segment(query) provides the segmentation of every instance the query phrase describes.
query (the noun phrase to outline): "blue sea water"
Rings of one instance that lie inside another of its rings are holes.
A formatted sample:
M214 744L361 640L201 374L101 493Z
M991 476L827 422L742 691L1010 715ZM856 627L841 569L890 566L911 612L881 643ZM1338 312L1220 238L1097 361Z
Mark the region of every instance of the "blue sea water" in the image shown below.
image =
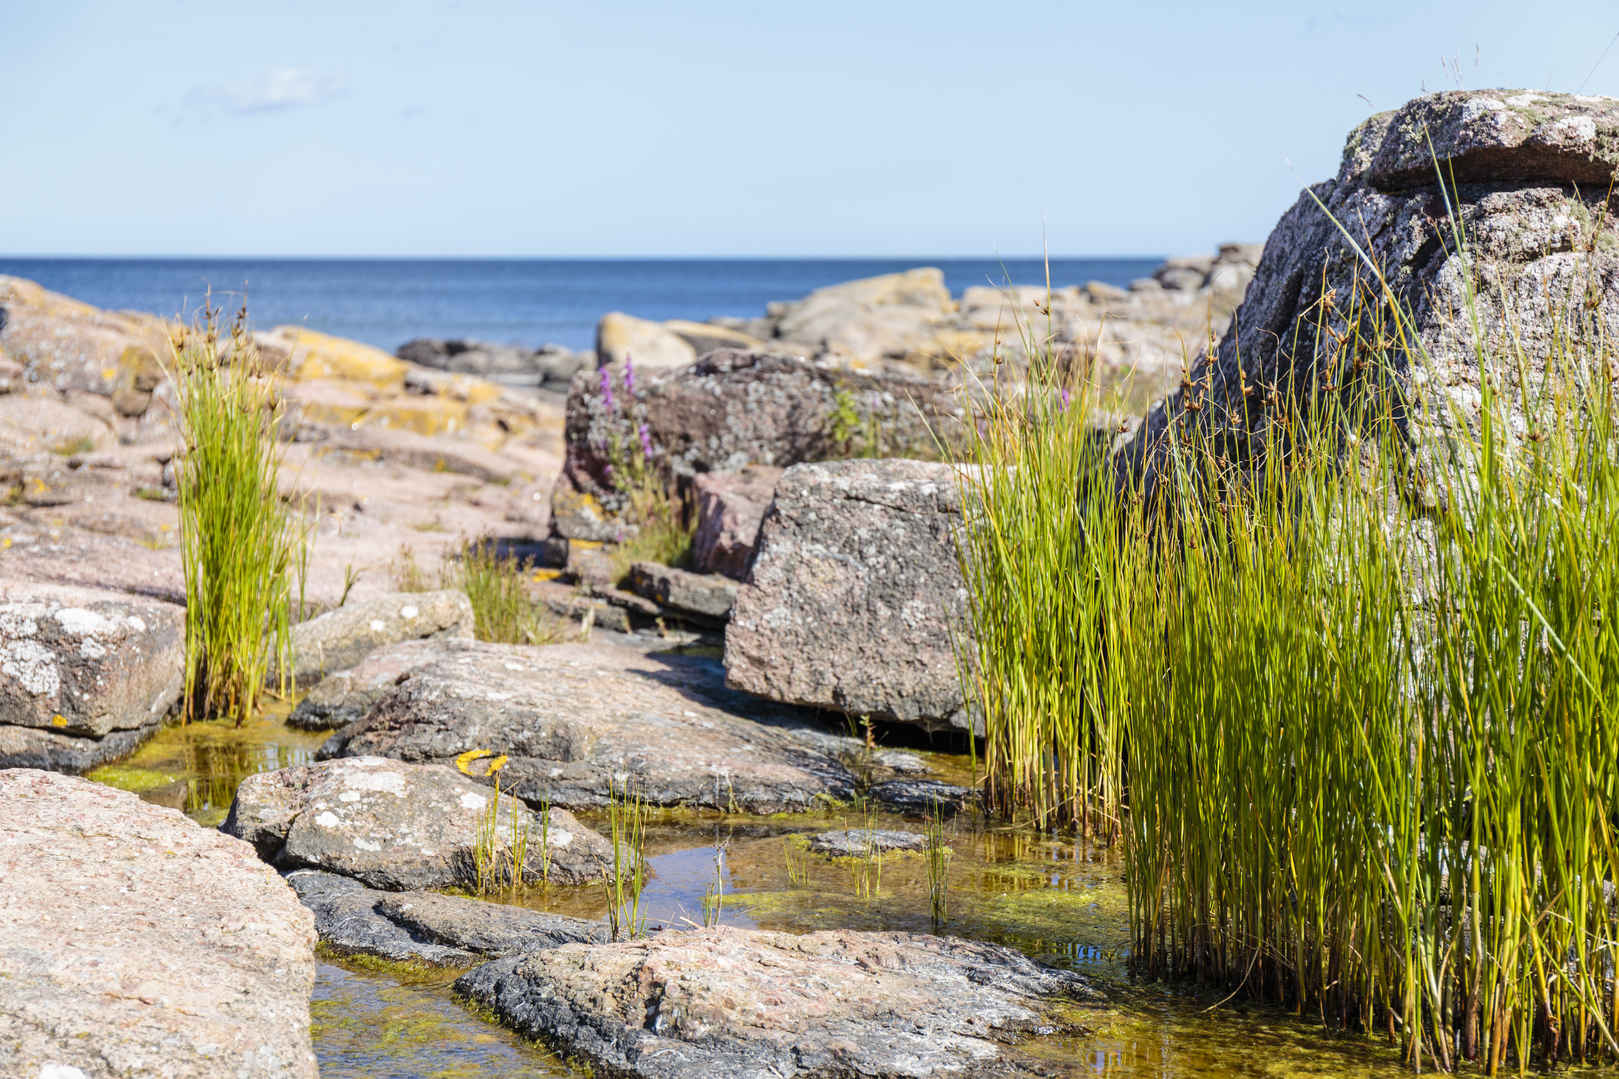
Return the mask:
M245 297L255 329L294 323L392 350L413 337L463 338L536 347L549 341L579 350L593 345L595 324L602 314L615 309L653 319L762 316L767 302L797 298L819 286L926 265L941 267L953 294L971 285L1044 282L1045 267L1040 259L932 259L928 258L564 260L23 258L0 255L0 273L21 276L98 307L135 310L168 316L195 312L211 286L216 304L234 312ZM1157 259L1061 258L1049 262L1054 286L1097 280L1121 286L1155 268Z

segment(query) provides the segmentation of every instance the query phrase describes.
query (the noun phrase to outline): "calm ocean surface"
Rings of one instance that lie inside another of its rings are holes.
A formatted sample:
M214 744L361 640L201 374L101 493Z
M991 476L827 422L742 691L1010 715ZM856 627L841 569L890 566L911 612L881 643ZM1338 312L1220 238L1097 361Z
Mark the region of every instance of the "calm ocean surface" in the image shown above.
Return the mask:
M797 298L819 286L926 265L942 267L953 294L971 285L1043 282L1041 260L890 258L851 259L477 260L15 258L0 255L0 273L20 276L99 307L171 315L195 310L211 285L217 303L233 311L244 292L255 328L294 323L392 350L413 337L465 338L535 347L551 341L577 350L592 346L599 316L614 309L651 319L759 316L769 301ZM1159 259L1052 259L1052 284L1060 286L1095 280L1122 285L1151 271Z

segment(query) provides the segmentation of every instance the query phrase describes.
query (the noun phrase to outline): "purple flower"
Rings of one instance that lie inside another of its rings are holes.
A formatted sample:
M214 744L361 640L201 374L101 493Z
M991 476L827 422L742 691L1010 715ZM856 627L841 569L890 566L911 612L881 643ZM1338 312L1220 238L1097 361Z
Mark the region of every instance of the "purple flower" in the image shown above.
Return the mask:
M609 412L613 412L615 407L610 374L607 368L603 367L600 372L600 387L605 409Z
M630 355L626 352L625 361L625 365L623 377L623 385L626 396L630 398L634 398L634 376L632 360Z
M1065 386L1061 391L1060 395L1061 401L1061 410L1066 410L1070 403L1070 390Z
M639 434L644 457L649 460L653 457L653 445L647 423L642 422L639 427Z

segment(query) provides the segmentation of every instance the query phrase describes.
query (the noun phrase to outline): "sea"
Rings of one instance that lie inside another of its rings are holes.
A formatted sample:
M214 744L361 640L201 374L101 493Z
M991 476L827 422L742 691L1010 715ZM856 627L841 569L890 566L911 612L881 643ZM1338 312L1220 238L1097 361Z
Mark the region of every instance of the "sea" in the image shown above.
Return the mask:
M796 299L821 286L923 266L941 267L953 295L970 286L1044 283L1047 264L1041 259L902 257L898 258L436 259L126 258L0 257L0 273L23 277L97 307L192 317L211 293L214 304L232 313L245 302L253 328L292 324L364 342L389 351L414 337L456 338L532 347L552 343L576 350L593 347L595 325L603 314L615 310L654 320L761 316L770 301ZM1159 258L1051 258L1051 282L1057 287L1096 280L1122 286L1156 268Z

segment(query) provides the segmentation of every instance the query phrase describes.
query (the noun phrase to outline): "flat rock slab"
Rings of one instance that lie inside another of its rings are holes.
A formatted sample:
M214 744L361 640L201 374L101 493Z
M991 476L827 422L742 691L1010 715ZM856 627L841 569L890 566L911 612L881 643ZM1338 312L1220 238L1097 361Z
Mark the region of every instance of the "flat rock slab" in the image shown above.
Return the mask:
M264 859L285 868L311 867L339 873L373 887L396 890L475 885L477 878L476 851L495 793L449 766L412 764L376 757L355 757L258 773L243 781L221 830L252 843ZM516 798L500 797L494 820L492 857L509 870L515 847L524 847L523 867L525 879L575 885L599 877L612 860L612 844L577 821L567 810L550 809L548 825ZM512 838L526 834L526 844Z
M319 681L299 702L287 719L288 726L303 730L334 730L360 719L406 672L458 647L458 637L434 637L382 646L371 652L349 669L336 672Z
M859 460L795 466L783 475L762 526L748 581L738 594L726 632L725 663L729 684L774 700L920 726L930 730L964 729L970 723L961 693L955 643L967 634L967 591L959 567L952 531L960 521L959 491L952 465L898 460Z
M473 637L474 619L472 606L466 595L456 589L414 593L390 593L358 600L291 627L292 670L288 673L298 685L314 684L330 673L350 669L377 648L402 641L442 637L467 639ZM279 669L269 672L272 682L279 677Z
M882 829L850 829L829 831L811 836L808 841L808 848L811 852L836 857L862 857L872 853L895 851L921 851L927 848L927 838L921 834Z
M10 582L0 585L0 765L80 771L127 752L152 732L179 696L183 681L184 610L170 604L133 596L74 587Z
M932 779L905 777L885 780L873 784L866 793L870 799L908 816L930 817L934 815L953 816L979 801L977 792L969 788Z
M790 713L725 687L719 665L709 659L593 643L534 647L486 644L454 649L409 672L373 706L365 719L338 732L320 751L322 757L369 754L423 762L447 762L476 749L509 756L501 777L508 790L530 803L576 808L605 806L614 787L627 787L652 806L680 805L763 813L806 810L855 795L852 776L840 760L799 733L805 724Z
M33 770L0 770L0 1069L0 1076L163 1077L179 1079L316 1077L307 1003L314 983L313 920L288 886L243 843L194 823L180 813L90 781Z
M521 954L566 943L598 942L606 940L606 930L597 923L469 898L421 891L391 892L372 889L350 878L318 870L296 870L285 878L312 913L321 942L340 953L368 955L393 961L412 961L447 967L469 966L490 958Z
M731 610L739 587L735 580L719 574L700 574L652 562L636 562L631 567L628 579L628 589L673 611L678 615L711 625L723 625Z
M1095 998L1078 974L1048 969L1000 946L925 935L828 931L799 934L721 928L664 932L646 940L594 946L571 945L479 966L456 982L457 991L494 1011L504 1022L526 1035L546 1040L565 1055L583 1057L608 1074L657 1079L723 1075L761 1079L798 1076L913 1077L935 1075L1015 1075L1024 1070L1007 1043L1022 1035L1071 1027L1056 1014L1058 1002Z

